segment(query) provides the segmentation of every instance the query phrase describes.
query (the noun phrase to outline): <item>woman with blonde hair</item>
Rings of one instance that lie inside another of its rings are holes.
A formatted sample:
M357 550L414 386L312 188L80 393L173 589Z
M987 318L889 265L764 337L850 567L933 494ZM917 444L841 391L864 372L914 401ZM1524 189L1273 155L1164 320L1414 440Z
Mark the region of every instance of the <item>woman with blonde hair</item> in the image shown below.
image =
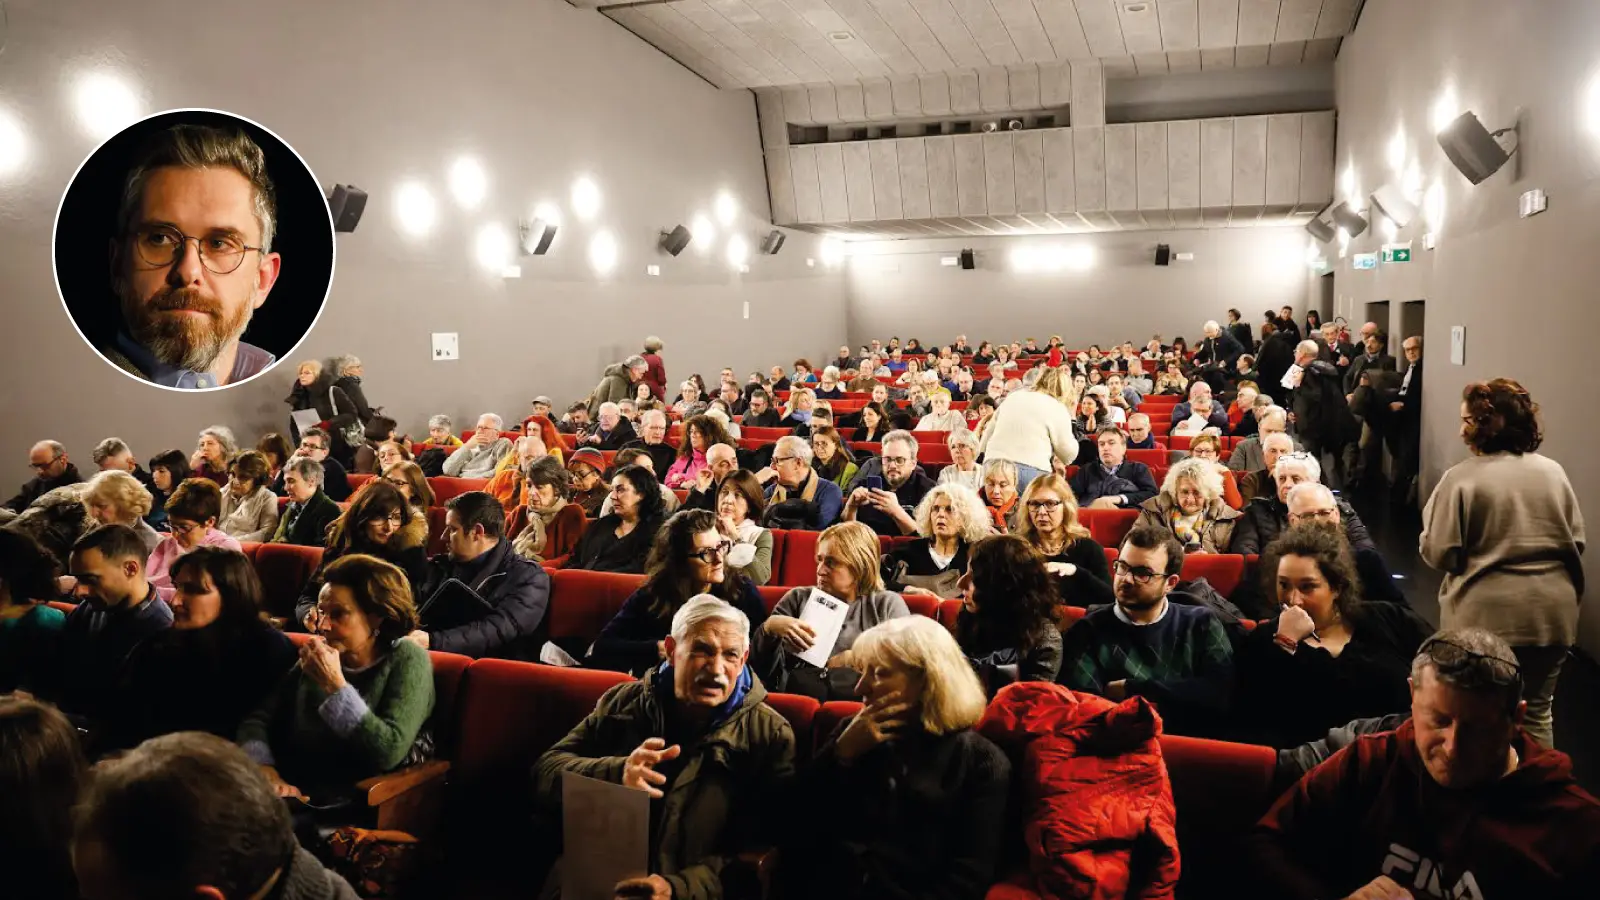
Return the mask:
M98 473L87 482L81 497L92 518L101 525L120 524L129 526L144 540L147 550L153 552L164 536L144 520L153 506L153 495L132 474L118 470L106 470Z
M1076 498L1066 479L1052 473L1034 480L1022 495L1015 534L1024 539L1045 558L1046 568L1056 579L1057 590L1064 602L1077 607L1112 603L1115 599L1104 548L1092 538L1088 529L1080 523Z
M1227 553L1241 513L1227 505L1223 498L1223 477L1216 463L1206 459L1188 458L1170 467L1159 494L1143 503L1135 527L1147 526L1171 533L1184 547L1187 553Z
M813 413L816 403L816 394L809 388L796 386L792 389L783 409L783 414L779 424L779 428L788 428L798 437L809 438Z
M854 689L864 702L860 711L838 729L797 776L797 795L808 798L797 810L794 844L784 847L784 858L795 860L777 871L782 896L867 900L885 897L981 897L995 878L1005 834L1005 815L1010 792L1010 764L1004 752L974 730L986 707L986 695L978 677L949 630L930 618L911 616L885 622L859 635L854 653L863 673Z
M924 595L948 599L960 595L959 580L966 570L968 548L991 533L989 515L978 495L963 485L951 483L939 483L929 490L918 505L914 515L919 538L897 547L882 560L885 586L904 595Z
M851 699L860 674L850 648L865 630L887 620L912 615L902 596L885 588L881 576L879 538L869 527L856 521L835 524L821 533L816 544L816 586L795 587L784 595L756 634L750 658L753 667L769 690L807 695L823 701ZM815 589L847 605L843 625L828 653L827 665L820 668L798 657L811 649L816 639L815 630L800 617Z
M979 450L987 460L1004 459L1016 465L1018 490L1025 489L1032 480L1052 470L1054 460L1066 465L1073 465L1078 453L1078 443L1073 431L1073 412L1076 406L1076 396L1061 369L1045 368L1030 389L1008 394L981 437Z

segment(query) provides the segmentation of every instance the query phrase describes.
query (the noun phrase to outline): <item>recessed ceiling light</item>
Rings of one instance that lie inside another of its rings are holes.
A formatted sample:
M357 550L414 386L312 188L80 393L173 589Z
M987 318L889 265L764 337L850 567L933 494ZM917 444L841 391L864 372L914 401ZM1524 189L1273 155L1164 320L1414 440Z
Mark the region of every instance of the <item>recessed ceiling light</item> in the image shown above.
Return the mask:
M1125 3L1123 7L1124 12L1130 15L1137 15L1146 13L1150 11L1151 4L1144 2Z
M828 34L829 39L835 42L847 42L855 40L854 34L848 31L835 31Z

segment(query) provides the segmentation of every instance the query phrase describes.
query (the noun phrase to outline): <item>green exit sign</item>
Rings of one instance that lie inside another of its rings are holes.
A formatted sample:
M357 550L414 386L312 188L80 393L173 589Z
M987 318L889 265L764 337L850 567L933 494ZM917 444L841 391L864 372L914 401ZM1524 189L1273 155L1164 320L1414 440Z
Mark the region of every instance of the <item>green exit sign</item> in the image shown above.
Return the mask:
M1386 264L1397 263L1407 263L1411 261L1411 249L1408 247L1398 247L1394 248L1385 248L1382 252L1382 262Z

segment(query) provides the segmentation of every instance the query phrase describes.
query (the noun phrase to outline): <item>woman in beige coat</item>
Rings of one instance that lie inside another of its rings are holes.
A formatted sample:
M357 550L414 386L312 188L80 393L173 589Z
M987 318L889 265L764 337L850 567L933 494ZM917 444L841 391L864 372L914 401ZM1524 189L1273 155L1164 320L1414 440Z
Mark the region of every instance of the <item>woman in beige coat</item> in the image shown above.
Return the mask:
M1169 468L1160 493L1143 503L1135 527L1148 526L1172 533L1189 553L1229 553L1233 532L1242 514L1225 504L1223 476L1215 464L1206 459L1190 457Z

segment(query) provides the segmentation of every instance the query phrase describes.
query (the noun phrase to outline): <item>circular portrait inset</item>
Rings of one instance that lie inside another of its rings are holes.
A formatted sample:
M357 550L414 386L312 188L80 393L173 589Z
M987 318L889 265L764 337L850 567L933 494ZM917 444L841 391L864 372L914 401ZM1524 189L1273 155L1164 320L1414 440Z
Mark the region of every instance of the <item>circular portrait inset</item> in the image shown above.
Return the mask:
M291 147L258 123L224 112L182 109L149 116L106 141L84 161L62 199L54 232L54 265L58 289L75 328L103 360L133 378L174 390L206 390L234 386L267 371L291 354L316 321L326 300L334 269L334 229L326 198L313 173Z

